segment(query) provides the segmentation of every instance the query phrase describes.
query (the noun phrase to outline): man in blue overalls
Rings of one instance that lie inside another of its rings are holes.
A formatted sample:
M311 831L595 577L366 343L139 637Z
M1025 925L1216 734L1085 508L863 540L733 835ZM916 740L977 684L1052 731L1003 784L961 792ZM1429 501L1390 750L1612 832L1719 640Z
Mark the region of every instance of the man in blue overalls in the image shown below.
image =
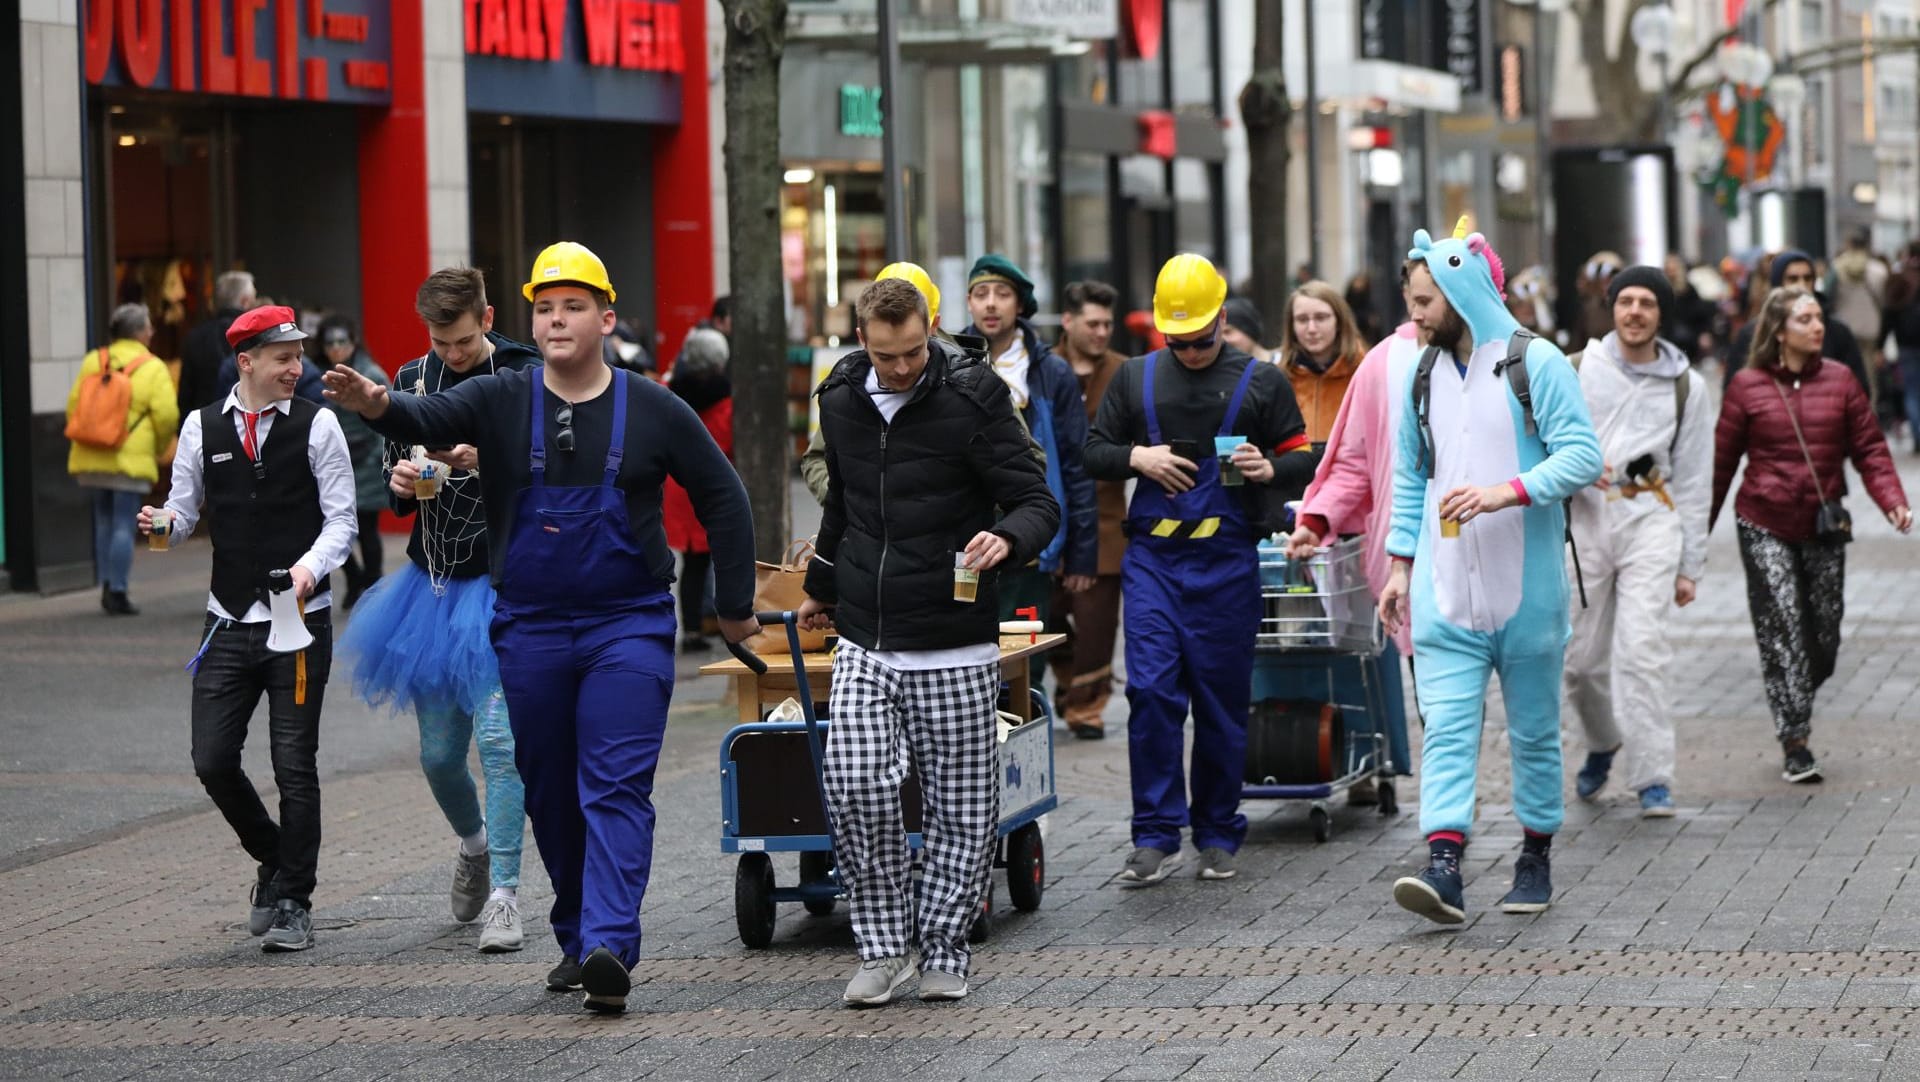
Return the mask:
M523 293L534 305L533 335L545 365L467 380L434 396L391 393L342 365L327 374L328 395L395 441L436 445L471 443L478 449L497 597L492 633L533 830L556 894L550 921L564 956L547 981L553 991L584 987L588 1010L622 1012L641 941L639 910L650 874L654 817L651 793L674 677L673 559L660 524L661 485L670 475L685 487L711 539L721 632L737 643L759 630L752 618L754 577L751 521L745 489L697 415L671 392L635 373L611 369L602 358L602 339L615 326L614 293L602 261L580 245L562 241L540 253Z
M1265 509L1302 492L1314 467L1301 415L1283 372L1224 345L1220 331L1227 284L1208 260L1184 253L1164 265L1155 284L1154 317L1168 349L1128 360L1114 376L1100 405L1086 449L1088 472L1098 480L1138 479L1126 520L1129 542L1122 568L1134 849L1119 877L1125 886L1158 883L1180 865L1181 828L1191 826L1203 880L1231 879L1247 820L1237 812L1243 778L1254 643L1261 611L1257 547ZM1195 720L1190 805L1181 762L1189 707Z

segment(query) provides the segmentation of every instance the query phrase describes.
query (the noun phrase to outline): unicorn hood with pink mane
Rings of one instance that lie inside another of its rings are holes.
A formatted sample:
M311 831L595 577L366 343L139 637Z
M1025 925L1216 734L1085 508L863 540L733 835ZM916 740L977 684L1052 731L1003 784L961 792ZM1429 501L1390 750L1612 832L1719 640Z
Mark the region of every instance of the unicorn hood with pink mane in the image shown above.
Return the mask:
M1481 232L1468 232L1470 219L1463 216L1451 237L1436 242L1426 230L1417 231L1407 258L1424 262L1452 308L1459 313L1470 329L1475 344L1504 340L1521 327L1505 306L1503 288L1505 273L1500 259Z

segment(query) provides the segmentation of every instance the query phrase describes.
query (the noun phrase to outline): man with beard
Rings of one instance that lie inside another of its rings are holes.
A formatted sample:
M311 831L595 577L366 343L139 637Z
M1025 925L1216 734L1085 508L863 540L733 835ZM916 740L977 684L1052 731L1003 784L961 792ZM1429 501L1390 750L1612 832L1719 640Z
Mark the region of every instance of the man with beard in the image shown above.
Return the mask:
M1589 605L1573 609L1573 635L1566 654L1566 700L1587 734L1588 754L1575 786L1582 800L1595 800L1607 781L1615 754L1625 748L1627 782L1638 794L1642 817L1671 818L1675 739L1665 694L1665 670L1673 655L1666 629L1667 603L1689 605L1704 567L1713 475L1713 418L1703 378L1692 372L1685 353L1657 333L1674 309L1675 294L1658 268L1637 265L1620 273L1611 284L1614 331L1584 349L1578 367L1581 389L1594 419L1605 465L1599 482L1575 495L1568 508Z
M1563 818L1559 721L1562 654L1569 632L1562 501L1600 478L1601 457L1576 374L1556 347L1523 332L1500 298L1485 237L1465 234L1464 221L1453 237L1435 243L1423 229L1408 256L1410 313L1432 342L1415 367L1403 422L1398 426L1393 519L1386 549L1394 561L1378 604L1382 624L1393 634L1412 616L1417 691L1426 723L1420 778L1421 827L1429 842L1430 867L1394 884L1395 902L1438 923L1457 924L1465 919L1460 859L1473 818L1484 699L1490 674L1498 670L1508 718L1515 813L1525 831L1524 848L1501 908L1508 913L1542 912L1550 902L1549 846Z

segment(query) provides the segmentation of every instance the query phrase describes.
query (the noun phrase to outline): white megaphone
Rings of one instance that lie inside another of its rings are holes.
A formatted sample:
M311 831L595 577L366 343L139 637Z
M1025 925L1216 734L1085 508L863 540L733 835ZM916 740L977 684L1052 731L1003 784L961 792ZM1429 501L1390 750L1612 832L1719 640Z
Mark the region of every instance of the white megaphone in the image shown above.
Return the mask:
M282 569L269 572L271 624L266 646L269 651L281 653L298 652L314 642L313 635L305 626L301 603L298 598L288 571Z

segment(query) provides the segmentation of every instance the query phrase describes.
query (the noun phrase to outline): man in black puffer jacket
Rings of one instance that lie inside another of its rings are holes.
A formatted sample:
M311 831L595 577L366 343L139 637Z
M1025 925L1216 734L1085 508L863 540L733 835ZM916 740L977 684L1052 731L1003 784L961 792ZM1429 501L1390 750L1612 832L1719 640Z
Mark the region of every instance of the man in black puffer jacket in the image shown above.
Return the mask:
M929 335L927 299L905 280L882 280L868 287L856 308L862 350L844 358L817 390L828 471L827 498L800 617L811 628L834 622L841 636L832 681L833 722L825 762L825 787L833 818L836 867L845 883L861 962L842 998L852 1006L888 1003L915 973L908 944L919 942L921 999L959 999L967 994L968 937L990 869L998 802L995 708L1000 672L993 568L1022 568L1055 536L1061 515L1040 463L1032 455L1005 383L984 363ZM925 794L924 872L915 890L899 800L911 757ZM959 600L961 576L977 577L977 592Z

